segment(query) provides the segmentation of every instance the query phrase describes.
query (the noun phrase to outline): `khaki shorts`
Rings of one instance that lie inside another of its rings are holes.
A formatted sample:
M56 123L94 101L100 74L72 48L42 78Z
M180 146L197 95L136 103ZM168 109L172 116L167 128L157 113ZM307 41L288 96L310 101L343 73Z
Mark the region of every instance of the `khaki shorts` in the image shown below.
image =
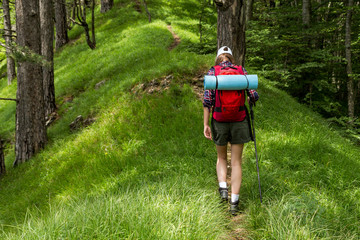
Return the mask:
M248 142L251 141L251 136L250 132L249 125L247 118L240 122L219 122L212 118L211 123L211 125L212 137L215 144L221 146L227 145L228 141L232 144L243 144Z

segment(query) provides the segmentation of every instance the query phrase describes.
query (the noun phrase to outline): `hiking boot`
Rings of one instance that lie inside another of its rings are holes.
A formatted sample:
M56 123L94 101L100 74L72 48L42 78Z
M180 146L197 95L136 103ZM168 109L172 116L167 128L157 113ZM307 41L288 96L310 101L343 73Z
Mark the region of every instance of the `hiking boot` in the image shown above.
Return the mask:
M227 202L228 200L228 190L227 188L223 188L219 187L219 193L222 200L222 201Z
M235 201L237 202L230 202L230 213L234 216L235 216L240 212L239 207L239 201Z

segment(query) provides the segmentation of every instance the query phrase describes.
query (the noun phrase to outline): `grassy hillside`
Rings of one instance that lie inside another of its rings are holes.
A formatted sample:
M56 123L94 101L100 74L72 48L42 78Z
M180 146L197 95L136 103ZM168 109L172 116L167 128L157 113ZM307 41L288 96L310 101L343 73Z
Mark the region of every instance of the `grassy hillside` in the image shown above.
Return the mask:
M218 202L214 145L202 136L202 106L189 83L194 75L210 67L215 54L199 55L193 52L200 49L196 15L192 11L201 7L199 1L147 1L154 20L149 25L145 12L139 13L133 1L117 1L111 12L97 15L97 49L92 51L87 46L81 29L77 27L70 31L72 42L55 55L56 92L60 118L49 129L49 143L45 150L29 161L15 169L10 167L15 155L10 145L6 153L7 175L0 180L0 239L228 239L235 234L233 220ZM242 223L248 239L357 239L360 234L359 223L360 150L338 134L321 118L261 77L258 93L262 96L255 110L258 147L264 204L259 204L255 161L252 143L246 146L244 161L244 177L241 198L246 220ZM8 139L13 139L15 103L0 101L0 134ZM134 86L154 80L160 84L160 80L171 75L171 81L162 91L149 94ZM78 115L97 119L93 124L72 132L68 126ZM16 85L8 86L2 79L0 90L1 97L15 97ZM174 38L166 27L169 23L182 40L180 45L172 51L167 50ZM209 14L209 33L214 18ZM101 88L95 88L96 84L105 81Z

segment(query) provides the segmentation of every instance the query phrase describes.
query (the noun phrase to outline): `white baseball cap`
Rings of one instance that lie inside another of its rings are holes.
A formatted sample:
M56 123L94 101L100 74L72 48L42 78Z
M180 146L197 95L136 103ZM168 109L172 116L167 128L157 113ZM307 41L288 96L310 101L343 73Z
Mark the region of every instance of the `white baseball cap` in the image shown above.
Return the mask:
M224 46L220 48L217 53L217 57L222 54L227 53L231 55L232 55L232 52L230 48L226 46Z

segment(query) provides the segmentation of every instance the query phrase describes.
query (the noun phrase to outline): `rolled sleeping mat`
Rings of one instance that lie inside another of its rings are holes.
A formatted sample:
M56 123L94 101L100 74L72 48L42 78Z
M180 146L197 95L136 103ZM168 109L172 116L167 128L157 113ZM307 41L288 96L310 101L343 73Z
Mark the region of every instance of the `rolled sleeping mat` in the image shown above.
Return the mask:
M258 76L256 75L226 75L210 76L206 75L204 78L204 89L206 90L210 89L229 90L234 90L253 89L257 89L258 85Z

